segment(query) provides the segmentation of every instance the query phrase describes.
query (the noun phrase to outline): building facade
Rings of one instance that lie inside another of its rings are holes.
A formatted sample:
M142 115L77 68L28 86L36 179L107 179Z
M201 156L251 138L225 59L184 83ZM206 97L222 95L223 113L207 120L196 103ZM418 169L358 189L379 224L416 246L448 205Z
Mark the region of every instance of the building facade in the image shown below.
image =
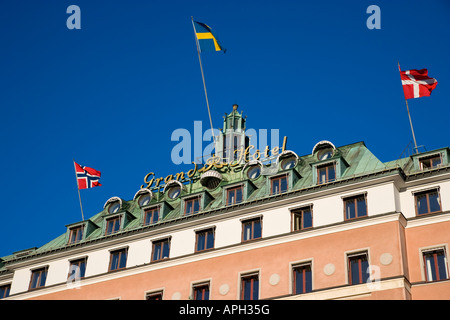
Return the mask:
M68 225L65 233L41 247L24 250L0 258L0 299L134 299L138 300L205 299L217 300L232 299L450 299L450 283L448 265L450 234L450 149L446 147L383 163L361 142L338 147L329 141L319 141L308 155L300 156L283 146L254 151L243 133L245 121L235 106L230 115L226 115L221 137L217 138L219 157L212 157L201 169L196 166L188 172L157 179L150 174L145 177L145 185L129 200L113 197L107 200L102 210L89 219ZM226 150L226 139L237 141Z

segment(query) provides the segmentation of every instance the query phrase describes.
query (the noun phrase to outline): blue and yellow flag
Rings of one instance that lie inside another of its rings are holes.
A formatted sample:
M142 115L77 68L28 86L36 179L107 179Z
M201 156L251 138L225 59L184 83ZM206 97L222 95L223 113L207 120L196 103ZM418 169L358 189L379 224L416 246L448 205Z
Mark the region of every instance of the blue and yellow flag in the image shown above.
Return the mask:
M214 35L210 27L203 23L195 21L193 21L194 27L195 32L200 52L207 51L223 51L225 54L226 50L219 43L217 39Z

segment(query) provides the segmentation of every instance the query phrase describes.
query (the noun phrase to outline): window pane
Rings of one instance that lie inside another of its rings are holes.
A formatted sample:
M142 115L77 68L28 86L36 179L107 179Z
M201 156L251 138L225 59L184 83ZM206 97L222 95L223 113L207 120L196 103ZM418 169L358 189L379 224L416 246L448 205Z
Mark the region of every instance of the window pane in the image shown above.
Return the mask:
M230 205L235 203L235 190L228 190L228 203L226 204Z
M434 259L433 254L429 254L425 256L425 261L426 267L425 265L427 276L427 280L430 281L436 280L436 268Z
M428 213L427 198L426 194L421 194L423 195L418 195L416 196L417 212L419 215L422 214Z
M200 203L199 199L195 199L194 202L194 206L193 210L194 209L193 213L196 213L200 211Z
M47 272L48 271L45 270L41 271L40 276L39 286L41 287L45 286L46 276L47 276Z
M161 253L161 243L159 242L160 243L155 243L153 249L154 253L153 251L153 260L155 261L160 259Z
M359 284L360 282L359 278L360 274L359 269L359 263L357 258L353 258L350 262L351 274L351 284Z
M114 223L114 232L117 232L120 228L120 220L121 219L117 218Z
M84 260L79 264L80 272L80 277L85 277L86 264L86 260Z
M251 238L252 228L252 224L251 222L247 222L245 223L244 224L244 241L246 240L250 240Z
M300 212L299 213L295 213L293 214L294 224L293 229L294 231L302 229L301 228L301 216L302 216Z
M369 278L368 267L369 267L366 254L365 255L361 257L361 264L362 282L360 283L367 283L367 281Z
M112 253L111 260L111 265L110 269L112 270L116 270L118 267L119 256L118 253Z
M259 281L258 277L254 277L256 278L253 278L253 285L252 300L258 300L259 296Z
M304 211L303 212L303 228L307 228L312 227L312 214L310 210L306 210Z
M254 227L253 235L253 239L260 238L261 236L261 221L259 219L256 221L254 221L253 229Z
M355 218L355 204L353 199L345 201L346 207L346 218L348 219Z
M250 300L251 298L251 279L246 279L242 282L244 282L244 300Z
M321 184L325 183L326 181L326 172L325 168L318 168L318 183Z
M278 194L279 192L279 180L277 179L273 179L272 182L272 194Z
M192 201L186 201L186 214L188 214L192 213Z
M125 250L119 253L120 259L119 268L124 268L126 267L127 253Z
M365 197L360 197L356 200L357 202L357 209L358 217L366 216L367 214L367 209L366 204Z
M441 158L439 157L435 157L437 158L433 158L431 161L433 169L435 167L436 167L441 164Z
M439 196L438 192L433 192L429 194L429 200L430 208L430 212L436 212L441 210L440 207L439 198Z
M76 241L78 241L76 242L81 241L83 233L83 228L79 228L77 234Z
M335 172L335 167L336 166L332 165L328 167L328 182L334 181L336 177Z
M213 248L214 246L214 233L212 229L211 231L207 232L207 244L206 248L209 249Z
M303 276L303 272L302 268L298 268L294 270L295 276L295 294L298 294L303 293L303 284L304 280Z
M162 259L169 258L169 249L170 249L169 245L169 241L164 241L163 246Z
M279 183L281 183L280 188L281 193L286 192L288 188L287 185L287 181L286 177L282 177L284 178L281 178L281 182Z
M448 278L447 269L447 265L444 253L443 251L436 252L437 260L439 275L439 280L447 279Z
M31 288L35 288L37 287L38 277L39 279L39 274L38 272L34 272L32 273Z
M236 191L236 199L235 203L239 203L242 202L243 198L242 197L242 187L239 187Z
M205 249L205 233L203 232L201 233L199 233L197 237L197 251L200 251Z

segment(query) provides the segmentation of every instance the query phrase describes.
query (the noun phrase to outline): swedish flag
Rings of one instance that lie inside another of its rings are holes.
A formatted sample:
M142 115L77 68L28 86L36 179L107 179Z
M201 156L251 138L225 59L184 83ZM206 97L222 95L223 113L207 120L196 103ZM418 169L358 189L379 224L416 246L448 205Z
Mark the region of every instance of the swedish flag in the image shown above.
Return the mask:
M214 35L210 27L203 23L195 21L193 21L194 27L195 32L200 52L207 51L221 51L226 52L226 49L222 47L219 43L217 39Z

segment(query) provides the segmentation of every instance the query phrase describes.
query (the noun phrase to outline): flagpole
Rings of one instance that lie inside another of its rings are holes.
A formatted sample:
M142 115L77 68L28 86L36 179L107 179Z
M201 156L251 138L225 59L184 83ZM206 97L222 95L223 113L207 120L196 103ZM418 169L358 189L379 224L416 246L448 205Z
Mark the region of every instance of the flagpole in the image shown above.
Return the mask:
M415 153L418 153L418 149L416 140L413 127L412 121L409 109L408 103L406 98L405 96L405 101L407 109L409 120L411 128L413 138L415 147ZM401 70L400 65L398 60L398 66L400 74L401 77Z
M77 187L79 198L81 213L82 217L82 221L84 221L84 216L83 211L81 198L79 186L78 181L76 174L76 168L74 159L73 159L75 174L77 183Z
M203 84L205 95L206 102L208 111L211 128L212 132L211 131L213 138L215 148L216 146L216 142L214 132L211 115L210 109L207 92L206 87L204 74L203 70L201 57L198 40L195 29L193 17L191 15L191 18L195 36L197 49L200 66L202 76Z

